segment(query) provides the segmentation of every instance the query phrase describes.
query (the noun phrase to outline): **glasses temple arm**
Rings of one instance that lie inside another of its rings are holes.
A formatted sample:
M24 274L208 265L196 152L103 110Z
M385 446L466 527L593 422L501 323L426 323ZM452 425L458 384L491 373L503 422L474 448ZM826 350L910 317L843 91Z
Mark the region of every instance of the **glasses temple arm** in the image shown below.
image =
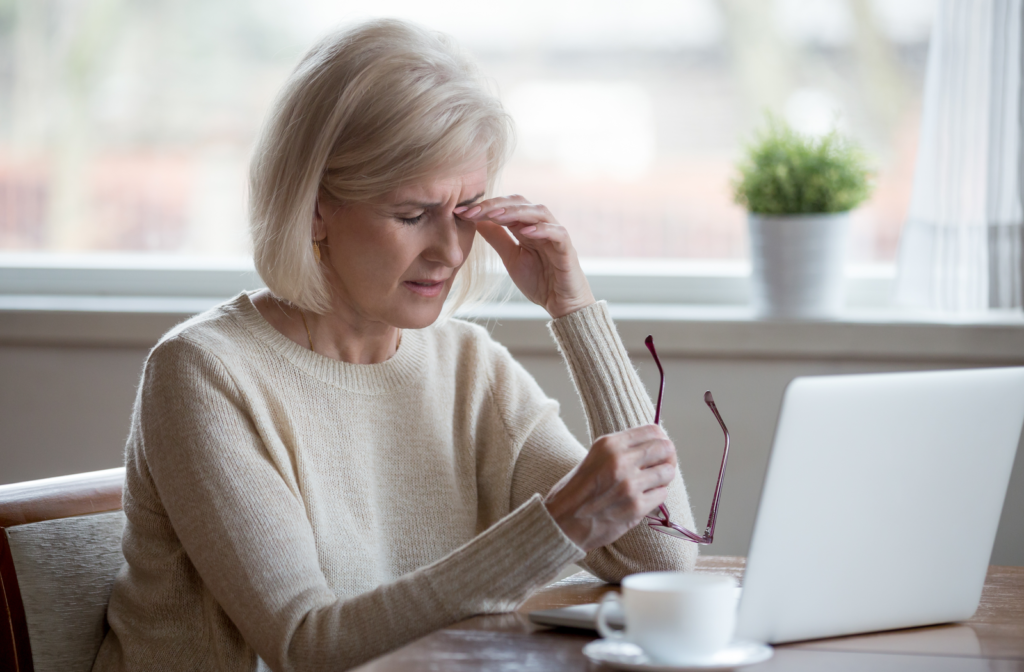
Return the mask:
M712 395L710 391L706 391L704 397L705 402L709 407L715 416L723 431L725 443L722 461L715 489L707 526L704 535L704 543L711 543L713 539L720 497L722 489L730 444L730 436L727 428L717 408Z
M699 537L694 533L670 522L667 507L663 504L658 507L659 512L662 516L661 520L651 514L646 517L650 526L670 526L690 540L702 544L710 544L713 540L719 502L722 489L730 444L730 436L727 428L717 408L712 395L710 391L706 391L704 397L705 402L714 414L723 431L725 443L724 450L707 525L703 537ZM658 397L656 402L654 424L660 424L660 419L665 382L665 372L655 349L652 335L648 335L644 343L650 352L659 370L660 378Z
M654 424L660 424L660 419L665 382L665 376L663 368L654 346L653 335L648 335L645 340L645 344L654 359L659 371L660 379L659 390L655 410ZM670 515L666 506L662 503L658 508L662 516L661 523L668 524ZM653 521L658 519L650 515L646 517Z
M658 396L656 404L655 413L654 424L660 424L660 419L665 382L665 376L663 368L655 349L652 335L648 335L645 340L645 344L652 355L660 373L660 382Z

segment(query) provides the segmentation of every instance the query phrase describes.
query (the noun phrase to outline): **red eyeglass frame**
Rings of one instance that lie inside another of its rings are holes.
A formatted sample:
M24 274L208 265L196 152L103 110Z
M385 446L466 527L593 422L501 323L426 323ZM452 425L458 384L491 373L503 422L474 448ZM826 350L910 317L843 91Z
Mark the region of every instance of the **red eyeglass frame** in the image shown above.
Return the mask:
M647 526L657 531L681 539L708 546L713 540L718 508L730 445L730 434L717 408L711 392L705 391L704 400L715 416L723 431L725 442L722 460L714 493L707 525L703 537L671 521L668 509L664 504L658 506L658 510L646 516ZM654 423L660 425L660 419L665 382L665 374L654 345L653 336L648 335L644 343L652 355L660 373L660 386L656 405Z

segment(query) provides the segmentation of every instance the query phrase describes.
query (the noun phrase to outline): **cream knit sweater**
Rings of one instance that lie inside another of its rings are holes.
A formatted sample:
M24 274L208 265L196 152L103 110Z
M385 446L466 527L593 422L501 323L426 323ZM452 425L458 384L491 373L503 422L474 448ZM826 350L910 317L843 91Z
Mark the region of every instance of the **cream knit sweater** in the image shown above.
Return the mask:
M148 356L136 402L126 452L124 566L115 583L108 611L110 628L93 670L255 670L263 660L274 670L343 670L470 615L510 611L572 561L610 582L637 571L693 568L697 547L639 526L611 545L586 554L561 532L540 498L586 454L559 418L557 403L547 398L531 376L480 327L454 319L425 329L405 331L398 354L381 364L353 365L322 357L290 341L264 320L245 293L171 330ZM651 422L653 410L602 303L553 321L551 327L584 403L592 437ZM682 478L674 479L667 503L674 517L693 527Z

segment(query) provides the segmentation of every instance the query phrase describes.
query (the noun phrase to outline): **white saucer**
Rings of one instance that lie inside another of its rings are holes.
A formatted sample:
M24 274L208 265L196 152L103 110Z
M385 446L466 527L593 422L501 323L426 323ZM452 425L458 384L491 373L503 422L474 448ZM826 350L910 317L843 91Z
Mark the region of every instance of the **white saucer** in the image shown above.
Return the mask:
M669 664L652 661L639 646L626 642L599 639L584 646L583 653L589 660L621 670L643 672L678 672L685 671L730 669L762 662L772 657L773 651L771 647L765 644L739 640L732 642L729 646L710 657L683 664Z

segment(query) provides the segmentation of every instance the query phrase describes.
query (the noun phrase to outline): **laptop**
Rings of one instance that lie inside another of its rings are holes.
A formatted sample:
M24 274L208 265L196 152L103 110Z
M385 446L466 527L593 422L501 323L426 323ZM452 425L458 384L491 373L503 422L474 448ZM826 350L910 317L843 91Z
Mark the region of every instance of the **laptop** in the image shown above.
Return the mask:
M779 643L958 621L970 618L977 609L1024 420L1024 367L948 371L809 377L793 379L785 393L749 549L738 615L737 638L762 642ZM534 623L593 629L594 604L529 614Z

